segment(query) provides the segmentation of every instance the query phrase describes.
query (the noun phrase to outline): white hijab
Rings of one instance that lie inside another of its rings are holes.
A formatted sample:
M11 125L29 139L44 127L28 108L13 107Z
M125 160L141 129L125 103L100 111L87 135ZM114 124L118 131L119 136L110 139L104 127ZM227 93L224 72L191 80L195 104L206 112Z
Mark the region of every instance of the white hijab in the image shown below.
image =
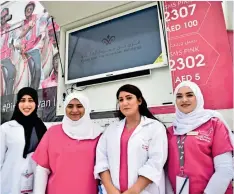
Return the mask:
M80 92L73 92L68 95L65 100L64 104L64 108L65 110L67 106L71 100L75 99L79 100L85 109L85 112L83 116L78 121L74 121L69 118L66 114L66 110L62 121L62 126L64 133L73 139L80 140L94 139L100 135L103 131L103 129L99 126L93 123L90 117L90 112L89 101L87 97L83 94Z
M228 129L230 138L233 145L232 138L232 133L230 128L226 122L221 114L216 111L207 109L204 109L204 101L202 93L198 85L193 82L189 81L184 81L179 84L176 88L174 92L174 99L176 103L176 95L181 87L187 86L188 87L192 90L195 96L197 101L197 105L195 109L191 112L187 114L183 113L180 111L175 102L176 112L176 117L174 121L173 122L174 130L174 134L177 135L183 135L199 127L203 124L210 120L210 119L215 117L220 119Z

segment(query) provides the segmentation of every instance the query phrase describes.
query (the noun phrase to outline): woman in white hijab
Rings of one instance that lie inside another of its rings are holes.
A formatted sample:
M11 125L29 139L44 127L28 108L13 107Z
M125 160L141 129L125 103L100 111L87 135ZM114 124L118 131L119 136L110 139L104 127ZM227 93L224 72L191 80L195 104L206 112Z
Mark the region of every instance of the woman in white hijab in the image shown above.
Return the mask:
M231 183L233 172L232 161L233 143L231 137L231 131L230 129L222 117L222 115L215 111L204 109L204 100L200 89L194 82L186 81L179 84L176 88L174 94L175 94L176 116L172 127L168 128L168 147L169 145L167 172L169 180L172 187L173 193L180 194L200 194L204 193L209 194L233 194Z
M90 118L89 100L81 93L75 92L70 94L66 97L64 105L65 109L65 114L62 123L51 127L44 136L33 156L33 158L38 165L37 167L35 179L34 194L63 194L67 193L72 194L98 194L98 186L97 182L94 178L93 171L94 170L96 146L102 131L101 127L94 125Z

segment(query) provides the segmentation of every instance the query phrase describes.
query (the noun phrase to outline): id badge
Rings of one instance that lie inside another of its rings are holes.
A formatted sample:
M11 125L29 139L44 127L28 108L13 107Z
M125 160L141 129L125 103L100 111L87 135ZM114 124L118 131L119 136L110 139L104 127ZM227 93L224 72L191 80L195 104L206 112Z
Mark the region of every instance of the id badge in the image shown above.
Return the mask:
M189 194L189 181L188 177L184 177L176 176L176 194Z
M32 194L33 190L33 182L34 174L32 173L28 173L26 170L26 172L21 174L21 191L20 189L21 193L23 193Z

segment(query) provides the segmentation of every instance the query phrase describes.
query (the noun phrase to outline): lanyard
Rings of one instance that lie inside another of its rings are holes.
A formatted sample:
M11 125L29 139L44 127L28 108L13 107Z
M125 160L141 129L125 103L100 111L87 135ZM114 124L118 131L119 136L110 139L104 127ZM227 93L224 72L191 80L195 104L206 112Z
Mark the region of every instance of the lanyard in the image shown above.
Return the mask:
M179 154L180 169L181 175L184 175L184 144L186 136L177 136L177 143Z

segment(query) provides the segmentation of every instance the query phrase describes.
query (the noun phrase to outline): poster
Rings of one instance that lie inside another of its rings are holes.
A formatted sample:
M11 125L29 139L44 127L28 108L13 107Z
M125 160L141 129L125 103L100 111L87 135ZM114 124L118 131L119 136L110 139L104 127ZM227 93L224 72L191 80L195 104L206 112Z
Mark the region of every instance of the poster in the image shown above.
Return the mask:
M1 78L0 92L1 100L1 123L10 120L15 103L16 95L21 88L28 86L38 90L39 98L39 112L44 122L50 122L56 120L56 103L57 85L58 65L60 65L57 45L55 39L55 35L59 36L59 27L55 22L54 25L56 32L55 34L54 32L52 20L49 14L42 6L39 2L29 1L31 2L7 2L1 9L1 30L0 28L1 38L0 44L1 50L1 66L0 70ZM48 115L54 115L52 116L46 116Z
M170 65L173 84L173 89L182 81L188 80L196 82L200 87L204 95L206 108L215 109L228 109L233 108L233 82L232 78L233 74L232 59L224 17L221 2L197 1L169 1L164 2L166 26L168 39Z

